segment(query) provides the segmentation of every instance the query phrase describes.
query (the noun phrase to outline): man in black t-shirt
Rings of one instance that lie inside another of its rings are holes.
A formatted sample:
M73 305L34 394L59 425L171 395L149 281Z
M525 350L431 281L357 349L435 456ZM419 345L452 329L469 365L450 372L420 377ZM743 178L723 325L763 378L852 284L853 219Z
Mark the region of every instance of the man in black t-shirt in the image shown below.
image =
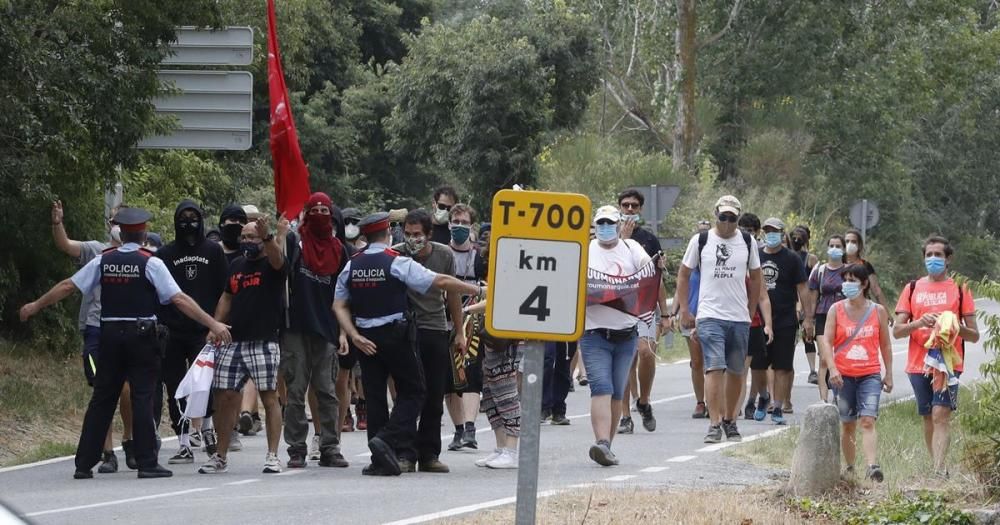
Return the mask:
M204 474L224 473L228 470L227 454L241 400L241 390L248 379L252 379L257 386L266 411L266 429L268 448L263 473L279 473L282 469L277 454L282 422L281 410L276 393L279 358L279 351L277 341L282 312L281 308L286 274L286 263L281 247L289 228L288 221L282 215L277 227L278 235L271 234L266 215L246 225L241 234L241 246L244 256L232 262L227 288L216 309L215 319L231 326L232 343L218 346L216 350L213 385L216 425L219 435L218 450L198 471Z
M432 220L432 231L430 241L448 245L451 239L451 234L449 221L451 209L459 202L459 196L453 187L449 186L442 186L435 190L433 196L433 204L431 208Z
M772 217L763 223L764 247L760 252L761 268L771 305L773 337L764 354L757 354L752 357L751 364L752 383L746 409L747 413L753 412L754 419L761 422L766 416L770 397L767 391L767 368L774 370L774 383L772 420L779 425L785 424L783 409L789 406L791 390L794 374L794 354L798 324L796 304L799 299L809 312L813 310L809 308L811 300L806 283L807 279L802 262L798 255L782 245L785 226L780 219ZM759 393L759 398L754 408L753 393Z

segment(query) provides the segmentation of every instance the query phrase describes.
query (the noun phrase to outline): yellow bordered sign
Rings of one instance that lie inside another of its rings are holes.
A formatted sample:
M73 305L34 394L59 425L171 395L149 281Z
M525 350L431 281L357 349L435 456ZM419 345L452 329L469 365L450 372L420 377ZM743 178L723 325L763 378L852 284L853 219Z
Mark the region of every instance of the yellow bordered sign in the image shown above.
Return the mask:
M499 338L557 341L576 341L584 331L586 298L586 276L592 203L582 194L504 190L497 193L493 199L486 329L492 335Z

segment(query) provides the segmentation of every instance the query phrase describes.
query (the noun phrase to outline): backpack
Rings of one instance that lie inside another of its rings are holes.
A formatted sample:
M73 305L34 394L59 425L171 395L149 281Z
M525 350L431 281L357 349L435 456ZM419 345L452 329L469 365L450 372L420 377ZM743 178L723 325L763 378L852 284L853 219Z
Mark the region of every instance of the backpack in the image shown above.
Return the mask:
M964 301L964 286L958 286L957 284L959 292L959 321L961 324L961 320L964 316L962 309ZM917 280L911 280L908 285L909 293L909 298L911 317L912 319L912 310L913 312L912 303L913 295ZM963 355L965 350L964 339L961 339L961 347Z
M704 248L706 246L708 238L708 231L699 233L698 239L699 269L700 269L701 256ZM747 268L749 272L749 268L751 257L751 236L745 232L741 231L740 232L747 247L748 253Z

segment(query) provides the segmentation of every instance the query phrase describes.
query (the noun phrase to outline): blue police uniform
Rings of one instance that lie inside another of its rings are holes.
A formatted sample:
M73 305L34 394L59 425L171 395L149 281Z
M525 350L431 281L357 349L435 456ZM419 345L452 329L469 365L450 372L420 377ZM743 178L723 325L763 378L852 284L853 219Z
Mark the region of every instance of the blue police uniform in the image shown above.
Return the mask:
M89 477L90 471L100 460L105 437L115 411L124 381L129 380L134 418L133 427L135 454L140 477L163 477L171 474L157 464L153 407L153 400L160 371L160 354L157 340L156 313L160 304L166 304L181 291L162 260L151 257L152 253L141 248L136 243L128 243L119 248L105 251L101 256L93 259L70 279L85 295L99 285L102 307L100 349L93 393L85 417L76 456L77 478ZM124 228L143 225L150 217L149 213L136 208L126 208L113 219Z
M407 287L424 294L431 287L437 275L411 259L400 255L382 243L372 243L365 251L354 256L339 275L335 295L335 300L348 301L360 334L374 343L378 351L372 356L360 352L359 358L362 371L362 381L368 408L368 422L367 435L370 441L377 437L396 451L403 453L413 450L417 419L422 409L425 393L424 375L414 340L415 324L410 322ZM362 220L362 232L367 233L388 229L387 214L382 213ZM389 414L385 393L390 375L394 381L397 393L393 412Z

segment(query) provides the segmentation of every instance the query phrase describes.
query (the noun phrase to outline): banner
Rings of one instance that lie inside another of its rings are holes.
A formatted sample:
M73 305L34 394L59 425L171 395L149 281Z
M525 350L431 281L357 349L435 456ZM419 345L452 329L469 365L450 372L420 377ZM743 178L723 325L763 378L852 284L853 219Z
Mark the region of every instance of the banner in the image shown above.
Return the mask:
M658 301L661 278L659 263L660 255L657 255L635 273L627 276L613 276L588 267L587 274L587 305L603 305L637 317L651 327L656 322L653 318Z

